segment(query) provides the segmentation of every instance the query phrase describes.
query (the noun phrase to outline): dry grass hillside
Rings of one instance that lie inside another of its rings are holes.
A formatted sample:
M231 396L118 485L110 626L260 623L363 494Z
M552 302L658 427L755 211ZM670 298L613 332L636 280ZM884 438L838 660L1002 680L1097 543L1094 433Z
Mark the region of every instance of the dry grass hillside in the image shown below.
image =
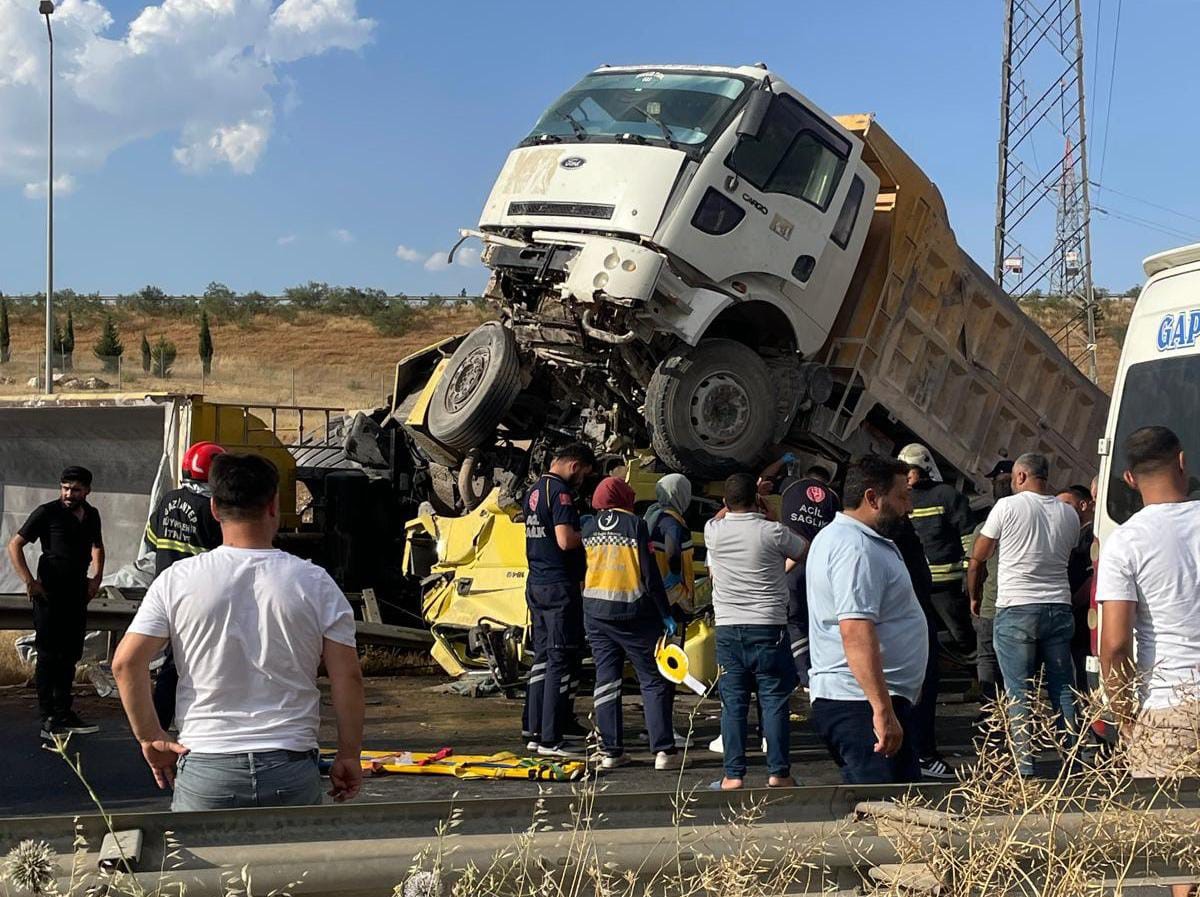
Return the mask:
M409 353L443 337L470 330L489 313L469 304L414 310L395 333L385 333L369 318L303 310L288 318L259 314L237 323L209 316L215 353L210 377L202 377L198 348L199 332L196 317L125 312L116 323L124 346L120 375L105 370L92 351L103 325L103 314L86 311L76 315L74 365L77 377L97 376L113 386L129 390L203 392L213 400L290 403L293 398L302 404L356 408L377 406L390 388L396 362ZM39 372L44 326L36 309L19 309L11 315L13 361L0 368L0 394L11 395L34 391L26 382ZM161 336L177 345L178 355L169 378L163 380L142 372L140 345L143 332L153 345Z
M1096 324L1098 381L1104 392L1111 394L1126 330L1135 303L1122 299L1110 299L1099 301ZM1021 308L1055 339L1066 354L1082 367L1085 362L1081 356L1086 347L1082 322L1077 319L1077 306L1060 300L1046 299L1042 300L1025 300L1020 303Z

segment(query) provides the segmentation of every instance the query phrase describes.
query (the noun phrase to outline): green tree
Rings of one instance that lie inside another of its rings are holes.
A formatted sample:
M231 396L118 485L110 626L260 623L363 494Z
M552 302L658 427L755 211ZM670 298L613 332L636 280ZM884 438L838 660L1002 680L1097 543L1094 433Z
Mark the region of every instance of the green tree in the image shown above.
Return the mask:
M210 329L207 310L201 310L199 337L199 355L202 362L202 368L204 376L211 376L211 364L214 352L214 347Z
M111 314L106 314L102 331L93 348L94 355L101 360L105 371L111 373L117 373L119 366L119 359L123 354L124 348Z
M152 359L152 350L145 333L143 332L140 349L141 351L142 369L144 373L149 373L151 369Z
M63 370L69 371L73 370L73 353L75 345L75 338L73 320L73 309L68 306L66 329L60 341Z
M320 308L327 298L330 292L329 286L324 283L311 281L306 284L284 289L284 296L290 303L298 308L308 310Z
M462 298L466 298L467 296L467 292L465 288L460 289L459 297Z
M169 300L164 291L155 285L146 285L136 294L132 304L135 310L144 314L153 314L160 313L170 305Z
M11 338L8 305L7 299L0 295L0 363L7 363L10 359L10 352Z
M1130 298L1135 300L1140 297L1140 295L1142 288L1141 284L1135 284L1126 291L1125 295Z
M177 354L177 348L173 342L160 335L153 347L151 353L151 371L156 377L163 378L169 377Z

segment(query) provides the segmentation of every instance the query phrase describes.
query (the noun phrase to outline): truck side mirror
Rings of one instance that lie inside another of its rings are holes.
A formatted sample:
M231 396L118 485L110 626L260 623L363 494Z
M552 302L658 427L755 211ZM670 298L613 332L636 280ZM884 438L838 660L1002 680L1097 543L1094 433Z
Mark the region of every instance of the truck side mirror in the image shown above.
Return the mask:
M773 94L767 90L759 88L753 91L747 102L737 127L736 132L739 138L756 138L759 134L773 98Z

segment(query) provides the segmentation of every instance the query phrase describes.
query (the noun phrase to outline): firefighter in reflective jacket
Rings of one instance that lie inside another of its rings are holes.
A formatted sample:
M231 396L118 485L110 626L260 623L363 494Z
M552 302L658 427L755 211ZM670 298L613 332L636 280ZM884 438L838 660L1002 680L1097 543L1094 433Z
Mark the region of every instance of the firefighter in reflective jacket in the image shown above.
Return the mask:
M603 768L612 769L629 762L625 754L621 698L624 662L632 664L640 686L650 747L656 756L655 769L677 769L680 764L672 726L670 696L675 686L658 673L655 658L656 645L664 631L671 636L676 630L657 563L651 553L649 533L645 521L634 513L635 492L626 482L609 476L598 485L591 503L596 512L583 526L582 538L587 556L587 568L583 592L584 624L595 665L594 715L600 734Z
M211 493L207 483L213 457L224 452L223 447L211 442L199 442L189 447L182 458L182 486L165 494L147 523L145 538L146 546L155 553L155 578L179 560L206 552L222 544L221 528L211 513ZM164 731L169 729L174 717L178 676L169 647L155 683L154 704Z
M921 444L910 444L901 450L898 459L909 466L913 508L911 520L923 546L933 582L931 604L946 627L961 653L969 655L974 651L976 640L964 589L966 556L964 544L971 537L972 529L971 509L967 498L952 485L943 481L930 450Z

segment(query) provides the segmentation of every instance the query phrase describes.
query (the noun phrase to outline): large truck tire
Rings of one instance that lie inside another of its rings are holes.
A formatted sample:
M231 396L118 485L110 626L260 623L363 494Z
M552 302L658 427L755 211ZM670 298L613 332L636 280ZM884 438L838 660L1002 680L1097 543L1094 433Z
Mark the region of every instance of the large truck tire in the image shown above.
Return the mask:
M485 442L511 407L521 389L521 374L519 358L513 335L498 322L488 322L478 327L466 337L451 357L431 399L427 418L430 435L451 449L466 452Z
M709 339L690 349L677 350L658 365L647 389L646 415L652 436L652 445L659 458L672 468L694 477L715 478L756 466L770 445L776 421L775 395L767 365L755 351L741 343L726 339Z

